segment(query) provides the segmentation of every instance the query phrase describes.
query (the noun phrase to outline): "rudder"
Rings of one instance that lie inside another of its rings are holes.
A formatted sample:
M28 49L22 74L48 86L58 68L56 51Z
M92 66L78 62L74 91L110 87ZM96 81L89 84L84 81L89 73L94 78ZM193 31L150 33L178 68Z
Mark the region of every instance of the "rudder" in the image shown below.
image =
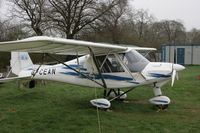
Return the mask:
M33 65L33 63L28 53L26 52L11 52L11 56L10 65L13 73L17 75L19 74L21 70L31 66Z

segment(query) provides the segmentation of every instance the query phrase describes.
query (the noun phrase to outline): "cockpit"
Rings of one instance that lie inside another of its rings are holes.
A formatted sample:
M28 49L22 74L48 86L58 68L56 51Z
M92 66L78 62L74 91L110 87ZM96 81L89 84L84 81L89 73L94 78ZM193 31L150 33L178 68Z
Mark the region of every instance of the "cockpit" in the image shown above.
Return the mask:
M138 52L134 50L130 50L130 51L124 53L114 54L104 55L100 56L96 56L97 61L98 65L99 67L100 65L100 70L104 73L108 73L123 72L127 69L131 72L139 72L143 70L145 66L149 63L148 59L147 59L139 53Z

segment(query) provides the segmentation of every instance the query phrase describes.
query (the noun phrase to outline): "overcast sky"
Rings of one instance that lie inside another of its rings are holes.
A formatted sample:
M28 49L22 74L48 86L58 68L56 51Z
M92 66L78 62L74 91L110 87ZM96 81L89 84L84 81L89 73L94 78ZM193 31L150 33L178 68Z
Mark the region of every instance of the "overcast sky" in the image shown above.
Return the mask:
M7 11L7 6L5 5L7 5L5 1L6 0L0 0L0 18L5 18L5 15Z
M142 8L149 11L149 13L154 15L158 20L167 19L181 20L185 26L187 30L191 30L192 28L196 28L200 29L200 0L131 0L133 1L132 4L136 9L140 9ZM4 17L6 14L6 0L0 0L1 1L0 12L0 18L6 18Z
M191 30L192 28L196 28L200 29L200 0L133 0L132 4L136 9L140 9L142 8L149 11L152 14L159 20L163 19L167 19L182 20L182 21L185 26L187 30Z

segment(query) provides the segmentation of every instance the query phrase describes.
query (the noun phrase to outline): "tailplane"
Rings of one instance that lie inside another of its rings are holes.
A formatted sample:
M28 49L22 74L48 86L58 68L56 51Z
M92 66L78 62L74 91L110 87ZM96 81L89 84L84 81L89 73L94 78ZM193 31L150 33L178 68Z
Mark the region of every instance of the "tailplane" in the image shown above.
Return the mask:
M33 63L28 53L26 52L11 52L11 56L10 65L12 70L12 74L13 73L17 75L19 74L21 70L29 67L33 66Z

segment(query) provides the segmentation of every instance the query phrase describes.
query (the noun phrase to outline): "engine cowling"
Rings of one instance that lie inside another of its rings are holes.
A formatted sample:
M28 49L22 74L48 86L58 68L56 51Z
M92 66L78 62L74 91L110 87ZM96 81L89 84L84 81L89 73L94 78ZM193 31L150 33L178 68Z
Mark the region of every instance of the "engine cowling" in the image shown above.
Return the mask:
M111 104L110 101L106 100L108 99L102 98L98 98L100 99L96 99L90 100L90 103L94 106L99 108L106 109L110 108Z
M166 96L156 96L156 97L149 99L149 102L154 105L168 105L170 103L170 99Z

